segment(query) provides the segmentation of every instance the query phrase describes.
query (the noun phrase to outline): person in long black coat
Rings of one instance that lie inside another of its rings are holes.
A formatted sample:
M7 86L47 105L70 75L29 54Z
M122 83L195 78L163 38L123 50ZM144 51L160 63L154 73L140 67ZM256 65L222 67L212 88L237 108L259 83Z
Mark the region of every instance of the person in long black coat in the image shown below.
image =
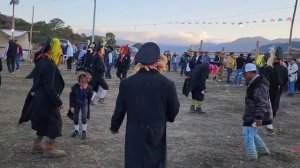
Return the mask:
M114 113L111 120L111 128L112 133L117 133L123 121L125 115L127 112L127 121L125 143L125 168L166 168L166 155L167 151L166 142L166 122L174 122L176 116L179 111L179 103L174 82L171 81L165 77L155 68L146 66L148 68L142 68L134 75L122 81L119 87L119 92ZM136 61L144 65L150 65L158 61L160 51L158 46L154 43L150 42L143 45L136 55Z
M60 111L62 108L63 103L59 96L62 92L64 88L64 81L58 69L57 64L59 64L61 55L60 48L56 48L60 46L59 39L55 38L51 40L49 38L46 45L50 46L50 42L52 46L49 50L44 50L42 55L39 59L34 70L33 77L33 85L28 94L26 98L19 123L27 122L30 120L32 125L32 129L36 131L37 136L33 144L32 153L43 153L44 156L51 157L61 157L65 155L65 151L58 150L53 147L54 142L56 138L61 136L62 126L62 121ZM45 148L41 143L44 136L49 137ZM55 55L51 53L58 53ZM52 51L59 50L56 52Z
M191 92L192 94L192 99L193 101L190 109L190 113L191 112L205 113L202 110L201 105L202 107L202 102L204 99L204 94L206 87L206 81L208 77L209 73L209 64L207 63L201 63L203 64L196 65L196 67L191 71L191 75L189 79L188 86L188 93Z

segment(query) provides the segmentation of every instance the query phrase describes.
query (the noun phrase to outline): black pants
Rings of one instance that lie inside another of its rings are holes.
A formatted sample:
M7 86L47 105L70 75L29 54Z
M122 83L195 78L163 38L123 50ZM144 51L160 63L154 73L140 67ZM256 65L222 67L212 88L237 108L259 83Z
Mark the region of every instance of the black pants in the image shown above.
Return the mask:
M171 61L169 59L167 63L168 67L168 71L170 71L171 65Z
M271 89L269 93L270 94L270 98L273 112L273 117L275 117L279 108L280 100L283 90L282 88L277 88L279 89Z
M1 73L0 75L0 87L1 85ZM0 59L1 59L1 58L0 57Z
M116 73L117 77L121 79L123 79L127 77L127 70L120 70L118 69Z
M182 63L181 66L181 77L183 75L186 68L186 63Z
M15 68L15 66L16 56L10 56L8 57L7 58L7 66L9 73L10 73L14 72Z
M73 57L68 57L67 62L67 69L69 70L73 69L72 68Z
M84 105L80 107L76 107L74 110L74 125L78 125L79 123L79 114L81 110L81 114L82 124L87 124L87 117L88 109L88 105L86 105L88 104Z
M112 78L111 73L112 64L110 65L108 65L106 66L105 77L111 79Z
M102 76L98 77L97 75L97 77L93 77L91 83L90 81L90 85L91 85L94 92L98 92L99 90L99 86L100 86L105 90L109 90L109 86L108 85Z

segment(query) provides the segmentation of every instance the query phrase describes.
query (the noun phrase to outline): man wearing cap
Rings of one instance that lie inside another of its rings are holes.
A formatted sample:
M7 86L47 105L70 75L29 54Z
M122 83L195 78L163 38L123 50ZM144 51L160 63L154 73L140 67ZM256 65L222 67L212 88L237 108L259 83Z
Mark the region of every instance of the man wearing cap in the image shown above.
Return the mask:
M125 115L127 112L127 120L125 142L125 168L166 168L166 153L167 149L166 144L166 122L174 122L176 116L179 111L179 103L174 82L171 81L162 75L158 70L160 62L158 62L160 55L160 49L155 43L149 42L143 45L136 54L135 61L138 63L139 69L137 73L122 81L119 87L119 92L114 113L111 120L111 125L110 129L112 133L117 133L123 121Z
M258 127L264 125L271 124L273 116L272 113L272 109L269 94L269 85L267 80L262 76L257 73L256 65L252 63L247 63L245 69L244 76L246 80L250 81L247 90L245 101L245 112L243 118L243 134L244 142L248 159L251 161L257 160L258 156L270 155L270 153L268 149L265 144L261 138L257 133Z

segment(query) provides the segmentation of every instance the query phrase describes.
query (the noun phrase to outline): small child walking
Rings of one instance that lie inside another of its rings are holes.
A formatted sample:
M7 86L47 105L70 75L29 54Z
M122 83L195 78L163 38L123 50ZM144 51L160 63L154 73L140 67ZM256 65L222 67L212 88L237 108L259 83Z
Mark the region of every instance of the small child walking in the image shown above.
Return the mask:
M91 79L91 74L92 73L87 70L80 70L77 75L78 83L72 86L70 96L70 112L73 113L73 117L75 130L72 134L71 137L75 137L80 134L79 133L79 114L81 111L82 127L82 135L81 139L84 140L87 138L86 131L87 133L87 121L90 117L90 108L91 98L93 94L92 88L88 84Z

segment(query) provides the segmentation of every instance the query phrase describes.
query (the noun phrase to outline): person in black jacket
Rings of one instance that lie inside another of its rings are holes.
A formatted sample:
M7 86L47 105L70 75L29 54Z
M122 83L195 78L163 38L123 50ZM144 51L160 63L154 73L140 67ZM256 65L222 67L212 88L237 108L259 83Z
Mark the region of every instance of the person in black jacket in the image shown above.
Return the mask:
M65 152L54 148L54 143L56 138L61 136L62 126L62 120L60 112L62 108L63 103L59 96L60 96L64 88L64 81L57 66L61 62L62 54L60 46L60 42L58 38L51 39L49 37L45 43L43 54L38 58L40 59L37 63L33 75L33 85L28 94L26 98L19 123L27 122L30 120L32 125L32 129L36 130L36 134L37 136L33 143L32 152L35 153L43 153L44 156L49 157L60 157L65 156ZM42 144L42 140L44 136L50 137L45 146L45 148Z
M276 117L277 112L279 108L280 100L283 91L286 86L287 86L288 82L288 71L286 67L282 65L284 56L283 51L281 47L278 47L276 50L274 59L273 66L265 66L261 68L260 72L268 81L270 86L269 87L269 92L273 113L273 117ZM274 136L275 132L272 124L268 125L267 126L266 131L270 134ZM265 57L268 58L268 54L266 54Z
M96 49L96 52L91 62L92 73L93 73L91 82L89 84L92 86L93 90L93 95L91 99L91 104L93 105L95 104L94 100L96 95L99 90L99 86L103 87L102 88L102 90L100 93L98 103L101 104L105 104L105 103L104 99L109 89L109 87L103 77L104 75L105 70L104 59L101 55L101 46Z
M120 54L117 61L116 66L117 66L117 70L116 74L119 79L121 80L126 78L127 76L127 72L130 67L131 58L128 46L124 46L120 48Z
M16 43L13 39L9 39L11 40L9 41L6 47L6 51L5 52L7 65L8 71L9 73L13 73L15 70L15 64L17 53L18 48Z
M206 81L208 77L210 71L208 63L201 63L203 64L196 65L196 67L191 71L191 75L189 79L188 80L188 89L187 93L191 92L192 94L192 104L190 108L190 112L194 113L195 112L200 113L204 113L201 106L202 106L202 101L204 100L204 96L206 88ZM188 95L189 94L185 95L188 96Z
M240 55L236 60L237 65L236 70L235 85L240 86L241 86L241 84L243 73L242 75L243 71L243 68L245 64L245 60L246 61L242 52Z
M175 84L160 73L158 69L159 62L157 62L160 57L160 48L154 43L148 42L141 47L137 53L135 59L139 68L138 72L128 78L121 81L119 88L119 92L114 113L111 120L111 125L110 129L113 134L117 133L123 121L125 115L127 112L127 121L125 141L125 168L166 168L166 155L167 151L166 142L166 122L174 122L176 116L179 111L179 106L180 106L176 91ZM165 64L167 61L165 57ZM165 66L165 70L167 70L166 65Z
M79 114L81 111L82 129L82 140L85 140L87 136L86 134L87 128L87 121L90 117L90 106L91 98L93 94L93 92L92 88L88 84L91 78L91 73L83 69L78 71L78 83L72 86L70 96L70 110L73 114L74 125L75 131L71 134L72 137L76 137L79 133Z
M245 69L244 74L245 79L249 81L249 85L247 89L247 92L245 100L245 112L243 116L243 137L247 155L250 161L254 161L258 159L258 156L270 155L269 150L257 132L258 128L263 125L272 124L273 115L272 114L272 109L270 101L269 92L269 84L267 80L262 76L257 73L257 69L255 64L249 63L245 65Z

